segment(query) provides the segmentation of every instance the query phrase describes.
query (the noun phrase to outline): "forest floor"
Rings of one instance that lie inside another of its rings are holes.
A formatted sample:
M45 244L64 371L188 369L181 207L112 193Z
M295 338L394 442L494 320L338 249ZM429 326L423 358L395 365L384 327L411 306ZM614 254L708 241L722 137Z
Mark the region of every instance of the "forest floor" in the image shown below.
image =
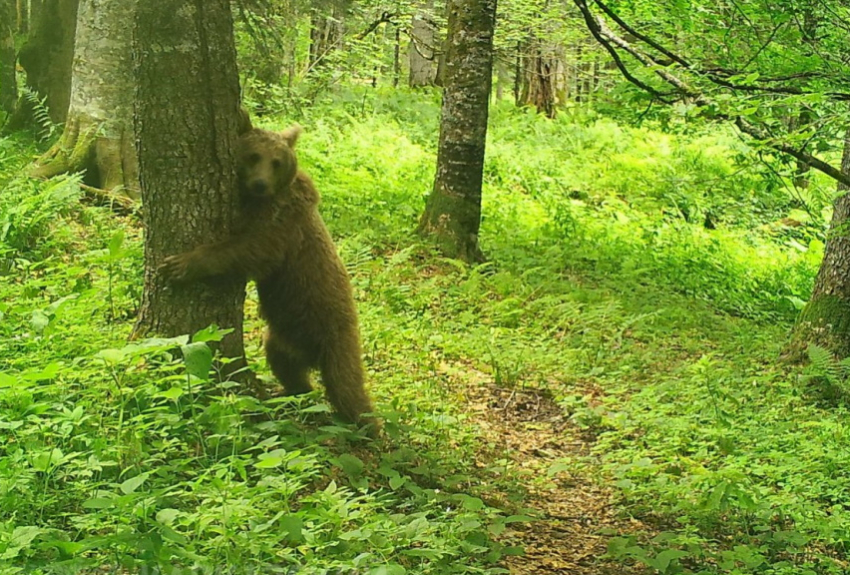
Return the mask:
M544 485L530 481L524 504L537 512L536 521L517 528L515 535L521 539L524 549L523 556L507 558L506 565L513 574L627 575L646 572L641 568L602 558L607 550L608 535L639 530L645 532L647 527L634 520L626 521L615 506L613 493L582 475L574 475ZM593 440L566 419L563 411L549 397L536 391L508 390L493 386L481 385L476 388L468 406L473 412L483 434L507 453L514 464L529 478L546 476L551 466L559 460L588 458Z

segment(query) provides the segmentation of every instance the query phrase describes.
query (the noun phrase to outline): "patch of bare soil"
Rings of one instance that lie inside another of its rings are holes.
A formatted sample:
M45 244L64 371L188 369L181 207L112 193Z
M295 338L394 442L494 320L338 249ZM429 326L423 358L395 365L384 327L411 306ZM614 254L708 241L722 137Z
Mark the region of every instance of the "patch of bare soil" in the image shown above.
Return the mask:
M526 506L536 510L541 519L527 524L514 524L516 536L523 542L525 555L507 558L505 566L514 574L629 575L647 572L638 567L619 564L600 557L605 553L610 533L624 533L645 529L639 522L625 520L617 516L611 492L587 479L563 474L549 481L531 481L527 486ZM536 390L508 390L480 382L481 378L472 377L480 381L467 389L470 411L488 439L496 445L532 478L545 478L552 464L561 459L587 456L592 441L567 420L562 410L549 398Z

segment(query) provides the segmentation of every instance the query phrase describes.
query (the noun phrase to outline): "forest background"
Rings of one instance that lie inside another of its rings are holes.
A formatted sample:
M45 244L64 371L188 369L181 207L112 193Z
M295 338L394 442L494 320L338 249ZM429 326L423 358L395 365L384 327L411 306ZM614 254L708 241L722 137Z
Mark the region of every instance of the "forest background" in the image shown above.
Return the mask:
M203 4L232 20L237 55L241 98L257 125L278 130L296 121L305 126L298 158L323 195L321 209L356 286L370 385L386 430L376 442L334 421L320 394L260 401L213 370L209 344L231 335L212 328L184 337L128 341L149 289L141 222L163 199L139 203L138 175L192 136L212 150L228 142L193 116L182 126L153 125L157 109L182 106L179 93L197 79L190 74L155 75L139 48L199 3L156 0L139 16L118 0L3 0L0 4L0 100L4 122L0 161L0 573L250 571L293 573L568 573L835 574L848 572L848 387L850 244L845 238L850 178L848 47L850 9L838 0L637 2L502 0L492 41L487 140L474 249L456 250L416 234L437 174L442 89L450 90L451 40L470 32L446 14L480 15L496 6L485 1L357 3L258 0ZM249 365L264 378L255 292L248 287L244 332ZM222 59L220 82L191 112L237 100L236 68ZM186 318L204 305L172 301L170 315ZM186 175L186 159L161 178Z

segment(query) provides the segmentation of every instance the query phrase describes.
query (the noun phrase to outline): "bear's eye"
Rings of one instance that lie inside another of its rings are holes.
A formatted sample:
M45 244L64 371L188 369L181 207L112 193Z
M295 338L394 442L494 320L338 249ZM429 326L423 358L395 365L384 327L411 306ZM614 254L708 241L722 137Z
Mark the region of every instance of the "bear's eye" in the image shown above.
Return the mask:
M251 153L247 158L247 162L249 165L253 165L258 163L261 159L260 154L256 153Z
M281 160L277 159L275 159L272 161L272 165L275 170L279 170L282 166L282 164Z

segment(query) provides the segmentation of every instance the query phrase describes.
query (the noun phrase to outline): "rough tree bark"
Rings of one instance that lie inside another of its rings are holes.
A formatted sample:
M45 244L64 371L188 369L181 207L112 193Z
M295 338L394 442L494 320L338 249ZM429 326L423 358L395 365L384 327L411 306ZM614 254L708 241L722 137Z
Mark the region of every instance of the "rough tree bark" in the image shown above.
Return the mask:
M450 0L445 79L436 175L433 190L428 199L418 230L421 234L433 236L446 254L472 262L484 260L478 244L478 234L480 225L483 169L490 91L492 79L493 41L497 0Z
M526 51L523 58L524 64L522 72L522 88L517 104L522 106L533 105L539 113L545 114L549 118L554 118L557 112L556 103L555 85L554 80L557 67L557 60L553 49L545 47L543 41L537 38L533 38L529 42L525 43Z
M786 352L788 357L793 360L800 359L808 344L815 344L829 349L839 357L850 357L850 195L848 186L838 183L838 189L841 195L836 199L823 260L819 269L811 299L803 310L793 331L791 344ZM845 138L841 169L845 173L850 173L850 128L848 128Z
M38 19L30 19L31 31L28 40L19 52L19 61L27 76L27 86L40 98L44 98L52 121L57 124L65 121L69 107L71 88L71 79L78 0L44 0L37 11ZM32 123L34 108L29 100L22 98L7 126L11 129L19 129Z
M145 225L145 266L143 299L133 337L153 333L169 336L192 333L211 324L235 330L222 341L218 350L226 357L244 358L242 324L246 281L195 282L184 285L167 284L156 271L164 258L228 236L238 204L235 168L239 118L239 91L230 0L144 0L137 8L134 39L136 91L135 122Z
M17 99L16 64L14 20L15 0L0 0L0 110L9 114L14 111Z
M87 183L97 188L135 198L139 196L137 156L134 145L133 124L132 26L136 0L81 0L78 13L69 110L62 138L32 167L31 174L36 177L51 177L60 173L85 171Z
M409 86L414 88L434 85L436 80L436 55L435 44L437 40L435 27L432 18L434 6L433 0L428 0L421 9L412 16L411 24L410 41L408 49L409 73Z

